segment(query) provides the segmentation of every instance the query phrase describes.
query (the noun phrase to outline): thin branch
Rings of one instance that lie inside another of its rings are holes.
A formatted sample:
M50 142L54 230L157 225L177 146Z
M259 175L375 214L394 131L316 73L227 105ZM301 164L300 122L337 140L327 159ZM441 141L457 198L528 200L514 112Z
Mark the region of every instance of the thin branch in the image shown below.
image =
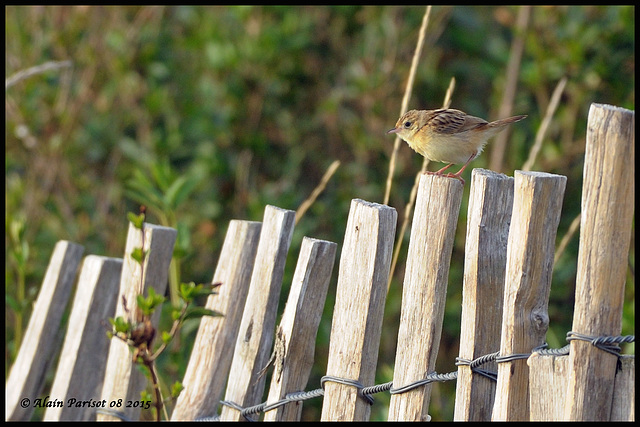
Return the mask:
M545 116L537 132L535 142L529 153L529 157L523 166L523 171L530 171L538 155L542 145L542 143L557 107L567 82L567 78L563 77L556 87L553 93L549 104L546 111Z
M159 422L161 421L161 414L163 413L164 405L162 394L159 385L159 381L156 370L155 365L153 360L149 359L149 352L146 348L141 356L142 358L142 363L149 369L156 401L154 405L156 409L156 421ZM165 417L169 418L165 409Z
M409 223L409 218L413 208L417 194L417 192L421 175L425 172L430 161L425 157L422 166L421 171L417 174L410 194L410 198L405 208L403 220L394 250L388 281L387 292L389 289L390 285L395 269L399 255L402 241ZM449 108L455 86L455 77L452 77L446 93L442 108Z
M581 214L578 214L571 224L567 232L564 236L557 249L555 253L554 260L554 266L565 251L568 244L578 229L581 221Z
M295 219L295 224L298 224L299 220L301 219L308 209L315 201L325 188L328 182L339 166L341 161L335 160L329 167L323 176L320 182L317 187L313 190L312 194L300 205L296 212Z
M35 75L44 73L51 70L55 70L63 68L71 67L73 63L69 60L64 61L49 61L42 64L25 69L17 72L12 75L5 80L5 90L22 80L24 80Z
M529 20L531 6L520 6L515 28L515 35L511 47L509 60L506 73L506 81L502 99L496 119L500 119L510 116L513 112L513 108L522 56L524 48L526 32ZM509 132L502 132L495 137L492 146L489 168L495 171L501 171L503 168L505 149Z
M431 9L430 5L427 7L424 15L419 33L419 37L414 54L410 71L401 107L400 116L406 112L413 85L419 58L423 48L425 36ZM388 205L395 167L397 154L400 146L400 138L396 136L394 143L394 147L391 155L389 171L386 183L385 195L383 203Z

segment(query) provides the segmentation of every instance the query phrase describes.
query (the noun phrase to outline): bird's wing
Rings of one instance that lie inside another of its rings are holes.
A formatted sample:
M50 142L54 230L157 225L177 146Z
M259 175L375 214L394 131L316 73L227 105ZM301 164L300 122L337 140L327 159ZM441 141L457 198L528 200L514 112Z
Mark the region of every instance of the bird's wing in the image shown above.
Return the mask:
M480 118L468 115L460 110L450 109L433 110L433 116L430 120L436 132L444 134L453 134L467 131L487 124L487 121Z

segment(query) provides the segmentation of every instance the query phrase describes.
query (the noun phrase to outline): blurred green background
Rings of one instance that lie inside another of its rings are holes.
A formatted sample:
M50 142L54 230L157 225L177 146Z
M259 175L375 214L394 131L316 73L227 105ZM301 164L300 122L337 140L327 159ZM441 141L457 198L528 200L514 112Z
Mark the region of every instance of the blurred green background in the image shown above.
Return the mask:
M126 213L148 205L148 221L179 229L174 273L181 281L210 282L230 219L261 220L266 204L294 210L310 195L333 160L342 162L326 188L295 228L280 301L285 301L303 235L342 243L350 202L355 197L382 204L394 138L384 133L396 123L425 7L26 7L6 6L6 77L49 61L71 64L19 79L7 87L5 100L6 280L5 374L10 367L56 240L65 239L85 245L85 253L122 257L127 227ZM554 90L564 76L568 81L532 169L568 176L558 243L579 213L587 115L591 102L635 109L635 9L631 6L533 6L525 31L516 28L519 7L433 7L408 108L439 109L452 76L457 80L451 106L494 121L504 94L513 39L521 34L524 44L512 114L528 114L528 119L513 126L503 161L494 168L510 176L525 163ZM469 187L467 183L453 253L444 325L437 368L438 372L454 371L458 347L466 213ZM551 324L547 339L552 348L562 346L571 327L578 241L576 233L555 266L549 309ZM392 380L408 229L387 300L376 382ZM399 152L389 205L396 207L400 224L422 159L403 143ZM177 345L158 362L164 386L183 378L198 322L186 323ZM338 259L318 336L315 365L307 390L318 388L326 363ZM430 412L434 420L452 420L455 383L434 385ZM631 244L623 333L634 333L634 242ZM377 394L371 420L386 420L388 393ZM492 143L463 175L469 184L472 167L489 167ZM319 419L321 400L305 402L304 419Z

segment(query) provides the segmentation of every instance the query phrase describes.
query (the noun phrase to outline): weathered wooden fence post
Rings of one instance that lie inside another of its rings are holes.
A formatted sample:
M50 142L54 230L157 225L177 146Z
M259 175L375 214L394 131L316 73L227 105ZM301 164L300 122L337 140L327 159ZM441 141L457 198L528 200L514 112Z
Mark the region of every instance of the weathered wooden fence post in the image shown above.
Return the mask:
M229 378L224 399L245 408L260 403L264 391L265 377L260 372L265 368L271 354L276 317L286 258L291 240L294 226L295 212L266 205L253 271L231 365ZM224 405L220 417L224 421L239 421L244 419L239 410Z
M459 358L471 361L481 356L497 352L500 347L500 337L504 295L507 247L513 204L514 179L505 175L482 169L473 169L468 211L465 254ZM495 382L485 376L473 373L469 365L460 364L458 368L454 417L454 421L490 421L495 397ZM494 364L484 365L481 369L495 372L498 368Z
M83 246L66 241L59 241L56 245L50 260L38 297L36 301L18 354L9 374L5 389L6 397L6 420L17 421L28 421L33 413L35 399L38 399L44 384L43 379L49 364L60 345L56 341L58 329L66 306L71 295L71 291L84 250Z
M204 317L201 321L183 382L184 388L178 399L172 415L172 420L192 420L203 417L212 416L217 413L218 402L226 384L233 354L231 350L235 345L253 268L262 224L257 222L232 220L229 225L212 283L223 283L218 289L218 294L209 296L206 308L222 313L221 317Z
M101 394L110 342L106 334L108 323L107 319L113 316L116 310L116 300L123 262L121 258L112 258L90 255L84 259L77 283L77 287L68 322L66 334L50 395L65 402L62 407L48 407L44 415L44 421L96 421L96 408L82 404L83 401L99 401Z
M508 240L506 273L500 353L501 356L525 355L525 357L499 363L496 395L492 417L493 421L529 421L529 377L526 356L535 348L544 343L549 320L547 311L555 248L555 241L567 177L545 173L516 171L513 210Z
M586 142L580 238L576 284L576 303L572 331L589 336L615 336L621 333L621 317L634 209L634 174L635 115L633 111L606 105L592 104L589 113ZM574 339L571 343L567 400L565 407L565 419L579 421L610 421L617 356L601 350L585 341Z
M529 390L530 412L530 421L559 421L563 420L564 407L567 387L568 375L567 369L568 363L568 356L564 355L542 355L535 351L526 362L529 368Z
M121 316L125 317L135 315L137 307L137 295L147 295L149 287L153 287L157 294L164 295L168 278L168 272L177 233L175 229L151 224L144 223L143 231L130 224L126 241L120 288L116 302L116 310L115 317ZM108 403L116 402L115 406L108 408L118 412L128 419L138 420L140 413L140 406L127 407L126 402L140 401L140 393L145 386L145 378L141 371L134 366L128 345L121 340L114 337L111 341L101 398ZM144 251L148 251L144 263L144 268L130 256L134 249L143 247L144 240ZM101 412L97 416L98 421L120 420L115 416ZM156 328L161 312L158 308L152 318L152 323ZM125 311L123 305L123 297L126 298L129 315Z
M287 302L279 327L277 330L274 351L274 366L269 393L266 403L264 421L300 421L302 409L302 402L291 403L268 410L269 406L286 397L287 393L303 391L307 383L313 363L316 337L334 264L337 245L331 242L304 237Z
M531 421L566 421L565 413L567 390L569 379L569 355L555 355L536 352L527 360L530 371L530 389ZM611 409L611 421L635 421L635 355L621 355L616 373L613 387Z
M610 421L635 421L635 355L624 355L620 357L620 368L616 373L614 387L612 407Z
M439 348L452 250L464 186L460 180L424 174L420 179L408 251L406 272L403 286L402 305L393 382L393 387L397 389L419 380L435 370L435 363ZM399 394L391 394L388 420L396 421L403 420L412 421L428 421L428 408L432 385L428 384Z
M355 381L364 386L373 386L375 375L385 300L397 218L396 209L386 206L355 199L351 203L340 261L336 300L334 308L327 371L327 375L350 381ZM353 385L348 385L328 380L324 385L325 390L321 420L326 421L367 421L370 414L370 404L359 396L359 390Z

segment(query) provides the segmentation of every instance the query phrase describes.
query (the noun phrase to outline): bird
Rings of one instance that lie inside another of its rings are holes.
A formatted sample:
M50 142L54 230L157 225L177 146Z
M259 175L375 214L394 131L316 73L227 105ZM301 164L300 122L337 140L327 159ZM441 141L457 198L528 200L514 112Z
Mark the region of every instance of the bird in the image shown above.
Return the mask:
M527 117L527 115L519 115L489 122L481 118L469 115L461 110L453 109L437 109L433 110L409 110L399 118L394 128L389 130L387 134L395 133L402 139L415 151L431 161L443 162L449 164L436 172L424 172L428 174L456 178L465 183L460 175L471 161L478 157L489 139L510 125ZM443 174L443 172L455 164L464 164L458 172Z

